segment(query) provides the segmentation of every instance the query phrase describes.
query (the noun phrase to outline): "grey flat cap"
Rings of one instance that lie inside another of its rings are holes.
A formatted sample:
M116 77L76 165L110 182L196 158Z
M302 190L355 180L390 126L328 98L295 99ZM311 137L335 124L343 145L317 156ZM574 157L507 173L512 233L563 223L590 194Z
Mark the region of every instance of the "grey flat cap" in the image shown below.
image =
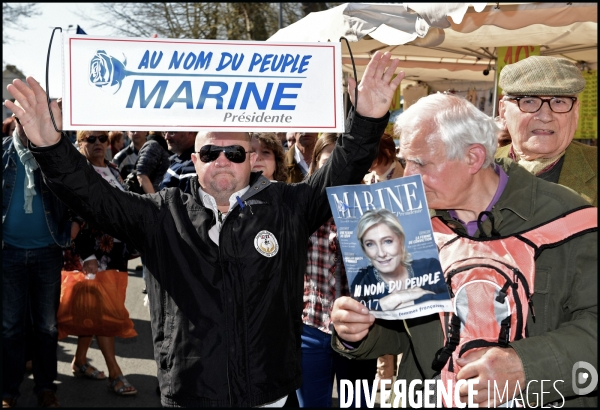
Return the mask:
M500 73L499 85L502 89L504 95L534 95L563 96L579 94L585 88L586 82L578 67L567 59L548 56L531 56L516 63L505 66Z

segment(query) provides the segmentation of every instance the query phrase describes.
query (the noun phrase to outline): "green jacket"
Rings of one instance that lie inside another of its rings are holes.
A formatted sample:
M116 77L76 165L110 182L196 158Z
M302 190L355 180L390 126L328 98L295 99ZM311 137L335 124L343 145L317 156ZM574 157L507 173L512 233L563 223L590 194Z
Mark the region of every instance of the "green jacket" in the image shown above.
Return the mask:
M598 206L598 200L597 196L598 186L598 156L597 147L592 147L573 140L566 149L564 163L560 174L558 183L572 189L578 193L594 206ZM499 148L496 153L496 158L508 158L512 144L506 146Z
M564 380L564 383L556 383L556 387L565 398L565 406L597 406L597 389L586 397L576 396L573 390L572 371L575 362L584 361L597 367L597 279L598 275L597 252L597 231L576 238L552 249L544 250L536 262L535 291L533 298L536 320L534 324L530 314L527 321L529 337L510 343L523 363L527 382L546 380ZM402 321L377 320L366 338L354 349L347 349L340 342L335 332L331 342L334 349L347 356L367 359L389 354L403 354L397 378L408 380L430 378L434 375L431 365L436 351L444 345L441 323L438 314L405 321L412 341ZM584 199L560 185L548 182L535 177L506 157L495 161L502 166L509 176L506 188L492 211L497 231L503 236L533 228L572 209L588 204ZM552 383L546 382L544 386L544 403L562 402L562 398L553 387ZM542 395L542 382L529 385L528 396L524 391L523 398L533 401ZM482 225L488 235L492 229L488 218ZM447 220L452 220L447 212L438 210L437 214ZM455 222L456 229L467 233L463 226ZM479 230L474 236L480 236Z

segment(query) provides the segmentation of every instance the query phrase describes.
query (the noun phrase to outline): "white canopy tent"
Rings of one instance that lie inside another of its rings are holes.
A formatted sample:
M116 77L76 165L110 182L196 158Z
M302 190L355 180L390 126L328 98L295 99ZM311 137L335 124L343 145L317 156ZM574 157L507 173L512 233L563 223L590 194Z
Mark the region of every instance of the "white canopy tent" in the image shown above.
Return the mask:
M413 3L391 4L347 3L325 11L310 14L299 21L279 31L267 41L321 42L338 41L343 35L350 43L359 79L372 54L378 50L389 51L402 60L401 68L406 74L406 80L425 82L431 86L448 89L462 85L467 86L493 88L497 52L496 48L506 46L540 46L540 54L566 57L590 69L597 69L597 3ZM352 65L347 45L342 41L342 62L345 71L352 73ZM411 81L404 81L403 86L408 85ZM484 75L484 70L488 70L488 75Z

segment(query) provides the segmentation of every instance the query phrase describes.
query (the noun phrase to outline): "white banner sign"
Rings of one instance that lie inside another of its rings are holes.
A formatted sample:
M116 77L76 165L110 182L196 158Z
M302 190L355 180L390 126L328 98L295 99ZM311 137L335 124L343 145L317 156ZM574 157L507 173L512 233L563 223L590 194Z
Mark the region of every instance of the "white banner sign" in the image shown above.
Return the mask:
M340 43L276 43L266 42L97 37L82 35L69 35L64 37L64 63L63 130L90 130L265 131L344 132L344 117Z

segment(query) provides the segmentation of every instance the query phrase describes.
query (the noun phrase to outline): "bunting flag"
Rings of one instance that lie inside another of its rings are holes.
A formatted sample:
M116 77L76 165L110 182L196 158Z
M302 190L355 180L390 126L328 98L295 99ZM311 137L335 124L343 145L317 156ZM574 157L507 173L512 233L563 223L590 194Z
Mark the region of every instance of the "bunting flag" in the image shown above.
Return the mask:
M77 27L76 34L80 34L87 35L87 34L78 24Z

